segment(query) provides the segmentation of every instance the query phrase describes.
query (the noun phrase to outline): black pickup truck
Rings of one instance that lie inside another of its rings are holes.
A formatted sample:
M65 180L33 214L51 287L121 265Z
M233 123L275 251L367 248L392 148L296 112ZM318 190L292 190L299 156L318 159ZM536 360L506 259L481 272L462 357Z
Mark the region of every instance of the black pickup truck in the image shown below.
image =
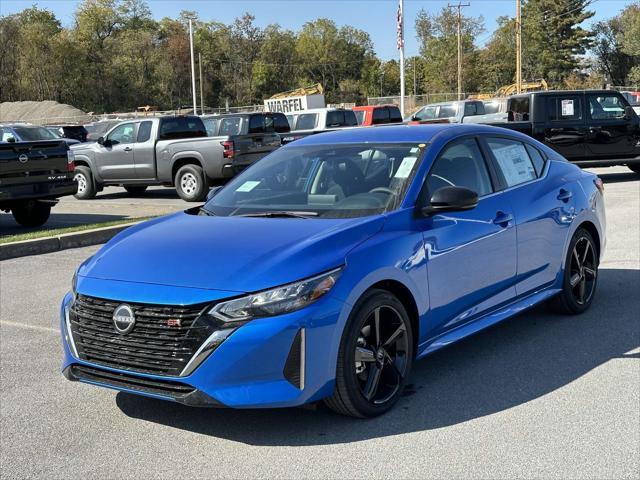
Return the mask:
M509 97L506 106L508 120L504 123L490 123L494 125L521 131L546 144L557 151L570 161L584 167L595 167L619 165L625 165L635 172L640 174L640 119L623 95L616 91L606 90L587 90L585 91L555 91L537 92Z
M27 227L37 227L43 225L49 218L51 207L56 204L58 197L75 194L77 190L77 183L74 179L74 158L66 143L61 140L47 141L0 143L0 211L11 212L15 220L21 225Z

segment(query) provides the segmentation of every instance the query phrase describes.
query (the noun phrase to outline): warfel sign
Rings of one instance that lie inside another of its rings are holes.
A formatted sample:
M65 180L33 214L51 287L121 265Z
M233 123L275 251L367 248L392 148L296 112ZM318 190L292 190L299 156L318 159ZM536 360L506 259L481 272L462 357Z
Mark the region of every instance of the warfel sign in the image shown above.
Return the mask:
M285 113L296 112L316 108L321 108L325 107L324 94L316 94L314 95L298 96L275 99L268 99L264 100L265 111L272 112L280 112Z

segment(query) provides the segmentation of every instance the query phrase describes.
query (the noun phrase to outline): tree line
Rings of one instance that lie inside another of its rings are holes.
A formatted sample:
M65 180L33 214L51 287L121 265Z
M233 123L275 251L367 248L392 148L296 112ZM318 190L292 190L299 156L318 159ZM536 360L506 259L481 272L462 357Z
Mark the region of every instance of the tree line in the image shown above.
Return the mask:
M260 28L248 12L230 24L201 19L193 12L183 11L179 18L154 20L145 0L85 0L78 6L72 26L64 27L51 11L34 6L17 14L0 17L0 101L54 100L96 113L127 110L147 104L169 109L191 104L191 80L188 19L193 18L195 51L202 56L204 101L207 106L248 105L258 103L274 93L321 82L328 102L364 102L368 96L396 95L399 90L399 68L397 60L384 61L376 55L368 32L349 26L340 26L325 17L306 23L296 32L275 24ZM633 2L617 15L586 30L583 22L592 17L591 0L523 0L522 15L523 79L545 78L555 88L571 88L617 84L640 84L640 2ZM515 81L515 19L509 16L499 17L497 30L487 34L482 17L462 16L463 88L465 92L492 92ZM457 83L457 14L445 7L433 15L421 10L414 22L421 50L406 61L406 93L455 92Z

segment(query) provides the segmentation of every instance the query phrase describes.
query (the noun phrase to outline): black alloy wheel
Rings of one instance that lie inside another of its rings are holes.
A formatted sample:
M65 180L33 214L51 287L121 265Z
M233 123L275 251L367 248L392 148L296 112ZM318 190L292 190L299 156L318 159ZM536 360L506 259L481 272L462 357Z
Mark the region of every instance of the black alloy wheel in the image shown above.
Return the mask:
M583 228L579 228L574 235L569 248L565 262L564 278L562 291L553 299L551 304L557 312L568 314L579 314L587 310L591 304L596 290L598 274L599 256L595 241L589 232Z
M389 410L400 397L412 364L413 354L413 336L408 315L404 307L397 297L386 291L380 290L371 290L359 303L347 323L340 348L336 376L336 390L333 396L324 401L330 408L341 414L363 418L377 416Z

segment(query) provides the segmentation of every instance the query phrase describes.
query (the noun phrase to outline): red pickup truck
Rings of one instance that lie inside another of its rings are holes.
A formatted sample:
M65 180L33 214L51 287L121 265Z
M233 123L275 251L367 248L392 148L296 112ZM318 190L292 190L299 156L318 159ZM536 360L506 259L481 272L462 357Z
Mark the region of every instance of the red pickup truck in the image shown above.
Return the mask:
M357 106L352 108L357 118L359 126L367 126L383 124L403 123L403 119L399 108L395 105L369 105L367 106Z

